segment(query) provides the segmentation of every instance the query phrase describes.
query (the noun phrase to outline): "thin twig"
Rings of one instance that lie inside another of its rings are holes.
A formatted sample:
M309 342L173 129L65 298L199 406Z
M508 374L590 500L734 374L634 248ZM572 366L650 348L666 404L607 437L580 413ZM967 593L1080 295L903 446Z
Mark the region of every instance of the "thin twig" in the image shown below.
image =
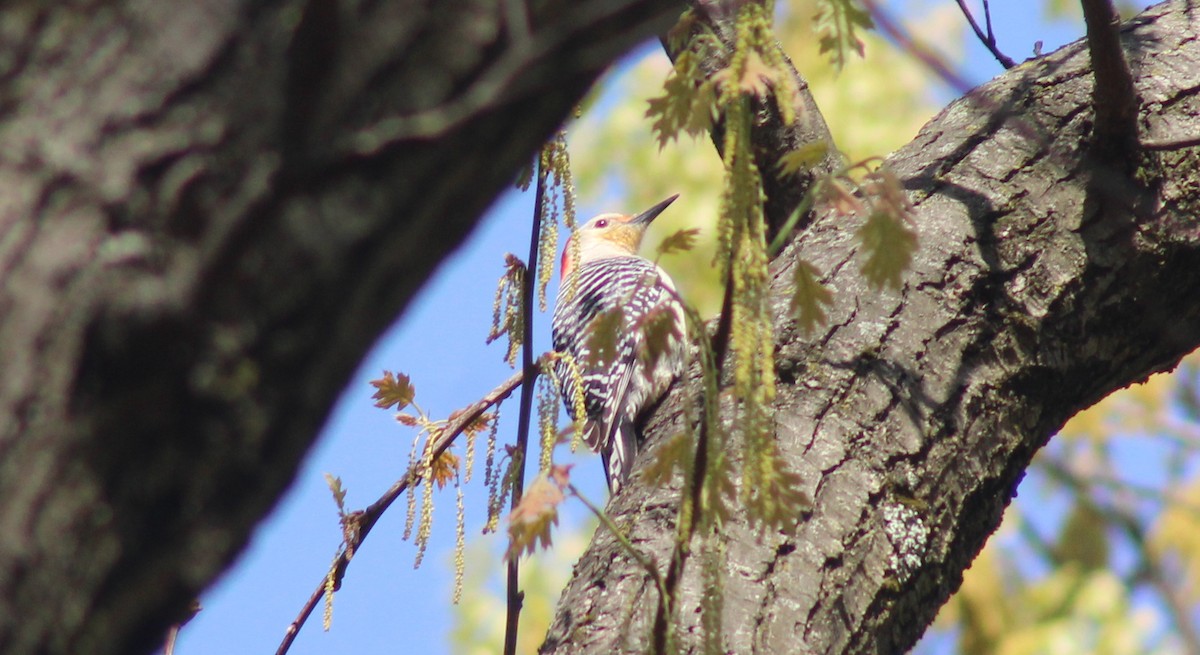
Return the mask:
M1143 140L1140 145L1144 150L1159 151L1168 151L1200 146L1200 136L1193 136L1175 139L1157 140Z
M937 54L923 44L918 42L913 38L892 18L891 14L881 8L875 0L863 0L863 4L881 30L902 48L917 58L959 93L964 94L972 88L968 81L955 71Z
M716 331L712 340L708 340L703 324L693 312L688 312L696 326L702 362L703 408L698 431L689 487L690 495L687 501L692 509L688 512L680 512L679 533L665 579L661 587L661 597L653 628L653 653L662 655L666 653L671 618L674 614L676 591L690 553L690 544L695 535L698 524L697 512L702 511L703 491L709 466L709 449L714 425L718 419L710 410L711 404L719 402L716 388L719 383L731 333L732 309L734 288L731 264L727 269L725 293Z
M998 49L992 29L989 9L986 0L984 6L987 33L985 34L974 18L965 0L956 0L957 4L980 41L1006 70L1012 68L1016 65L1014 60L1003 53Z
M607 514L592 503L583 495L578 490L573 484L568 484L568 491L583 503L614 536L625 551L639 563L653 579L660 594L660 605L667 596L667 591L662 577L659 573L656 564L651 557L637 549L613 522Z
M403 477L398 480L376 501L358 514L358 529L354 536L353 543L345 544L334 565L334 589L339 588L350 560L357 551L377 521L393 502L405 492L409 486L419 484L422 480L419 463L411 464ZM523 372L516 372L478 401L469 406L443 429L433 446L432 460L436 458L449 448L466 427L475 421L488 409L510 396L524 378ZM282 655L287 653L296 636L324 595L327 576L323 575L316 589L303 607L295 620L289 626L275 655Z
M1138 101L1132 75L1120 41L1120 18L1110 0L1081 0L1087 31L1087 40L1095 82L1093 88L1093 110L1095 115L1094 144L1104 162L1129 172L1136 164L1135 156L1138 150Z
M532 351L533 286L536 275L546 183L549 173L546 169L544 157L539 154L533 221L531 229L530 248L522 290L523 331L522 340L522 364L527 377L521 391L519 424L516 445L514 450L511 507L514 511L522 498L535 380L540 369L534 367ZM523 603L523 593L518 587L519 557L510 557L507 566L507 601L504 654L515 655L519 618Z

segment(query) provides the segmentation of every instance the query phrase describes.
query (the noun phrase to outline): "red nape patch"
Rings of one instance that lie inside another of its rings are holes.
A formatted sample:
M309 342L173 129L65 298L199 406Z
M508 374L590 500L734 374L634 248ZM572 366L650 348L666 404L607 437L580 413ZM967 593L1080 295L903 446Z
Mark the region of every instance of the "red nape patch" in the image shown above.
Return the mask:
M560 258L560 277L564 280L573 268L573 262L570 256L572 248L572 242L574 237L572 235L566 242L565 247Z

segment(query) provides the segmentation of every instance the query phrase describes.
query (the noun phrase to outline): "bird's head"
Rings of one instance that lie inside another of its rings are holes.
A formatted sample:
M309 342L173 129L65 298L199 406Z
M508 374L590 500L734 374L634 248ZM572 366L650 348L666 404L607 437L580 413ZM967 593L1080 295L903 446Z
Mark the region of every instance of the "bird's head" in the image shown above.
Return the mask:
M582 225L568 240L561 259L560 268L562 279L566 279L575 267L596 260L614 257L637 255L646 230L652 221L678 197L677 193L637 215L627 215L616 213L606 213L595 216ZM571 242L577 240L578 263L574 256L576 248Z

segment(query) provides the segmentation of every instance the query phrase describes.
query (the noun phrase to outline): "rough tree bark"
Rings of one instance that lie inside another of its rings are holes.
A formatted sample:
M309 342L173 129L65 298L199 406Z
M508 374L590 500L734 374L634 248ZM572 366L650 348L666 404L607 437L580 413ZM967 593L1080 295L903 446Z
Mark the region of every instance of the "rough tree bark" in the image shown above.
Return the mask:
M587 0L421 2L192 0L77 1L56 3L11 1L0 10L0 479L0 653L136 653L158 644L166 627L231 559L289 481L353 368L440 260L459 243L487 206L571 110L608 63L635 44L669 27L679 8L666 0Z
M1072 414L1125 385L1170 368L1200 343L1200 140L1200 7L1191 0L1175 0L1155 7L1125 25L1120 35L1136 81L1142 142L1157 143L1126 175L1093 154L1090 57L1083 42L1017 67L950 106L889 161L915 205L921 245L901 291L868 289L856 264L856 222L824 214L773 265L780 390L775 423L778 442L807 485L815 506L794 534L760 534L736 518L721 535L727 552L723 653L900 653L916 642L997 523L1031 457ZM638 567L601 528L563 595L542 653L643 653L650 645L657 591ZM648 488L634 481L608 507L635 544L665 566L673 542L678 489ZM799 333L788 315L789 284L797 256L817 264L836 298L827 327L810 336ZM684 652L699 651L701 586L694 555L679 600ZM646 428L651 444L638 466L654 458L654 444L683 430L684 385L677 386Z

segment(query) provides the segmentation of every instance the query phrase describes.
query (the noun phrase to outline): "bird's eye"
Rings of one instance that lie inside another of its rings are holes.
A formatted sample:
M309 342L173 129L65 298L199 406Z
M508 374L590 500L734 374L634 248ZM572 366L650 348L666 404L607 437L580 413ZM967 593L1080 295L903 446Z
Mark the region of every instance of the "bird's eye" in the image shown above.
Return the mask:
M606 228L609 223L607 219L600 219L595 222L595 228Z

